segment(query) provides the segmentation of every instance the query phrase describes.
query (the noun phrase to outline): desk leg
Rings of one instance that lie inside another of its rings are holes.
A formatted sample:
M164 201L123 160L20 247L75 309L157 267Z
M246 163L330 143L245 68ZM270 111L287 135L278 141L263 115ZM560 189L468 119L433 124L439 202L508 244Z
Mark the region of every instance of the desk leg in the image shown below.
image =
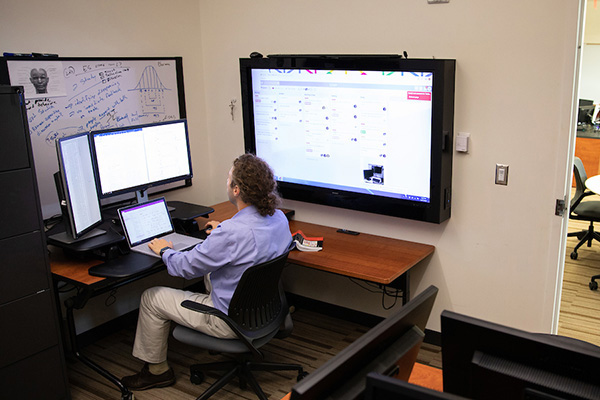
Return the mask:
M404 305L409 301L410 295L410 280L409 271L407 271L400 277L401 283L401 288L403 292L402 303L402 305Z
M72 351L76 358L95 371L107 379L115 385L116 385L121 392L121 400L133 400L133 395L121 382L121 381L112 374L86 357L81 353L79 348L75 325L72 305L70 306L72 299L67 299L65 302L66 309L67 325Z
M389 286L402 291L402 305L405 305L409 301L410 297L410 271L406 271L406 272L392 282Z

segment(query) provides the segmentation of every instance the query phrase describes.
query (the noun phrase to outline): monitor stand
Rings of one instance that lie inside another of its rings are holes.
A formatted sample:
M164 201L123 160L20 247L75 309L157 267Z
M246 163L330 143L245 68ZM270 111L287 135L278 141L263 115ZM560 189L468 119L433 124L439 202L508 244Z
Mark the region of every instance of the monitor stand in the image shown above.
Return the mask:
M140 204L149 200L148 198L147 189L140 189L140 190L135 191L137 204ZM176 208L172 206L167 203L167 207L169 212L173 212Z
M149 200L148 198L147 189L140 189L135 192L136 196L136 200L138 204L140 204Z
M62 232L49 236L49 238L61 243L67 244L71 244L80 242L91 238L106 234L106 231L101 229L95 228L89 232L79 238L75 239L70 235L66 232Z

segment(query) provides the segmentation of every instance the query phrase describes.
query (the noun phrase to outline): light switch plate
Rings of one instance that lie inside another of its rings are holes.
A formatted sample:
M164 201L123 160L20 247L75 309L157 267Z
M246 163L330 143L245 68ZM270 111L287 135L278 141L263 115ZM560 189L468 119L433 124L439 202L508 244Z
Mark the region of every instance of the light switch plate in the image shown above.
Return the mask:
M496 164L496 166L495 183L499 185L507 185L508 183L508 175L509 167L508 165L500 164Z

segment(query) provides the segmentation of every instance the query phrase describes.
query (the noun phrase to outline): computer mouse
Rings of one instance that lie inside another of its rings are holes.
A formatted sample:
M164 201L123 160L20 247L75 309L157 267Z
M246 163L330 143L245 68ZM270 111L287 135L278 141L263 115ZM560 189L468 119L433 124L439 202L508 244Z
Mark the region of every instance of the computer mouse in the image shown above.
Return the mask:
M261 53L257 52L253 52L249 54L250 58L263 58L263 55Z

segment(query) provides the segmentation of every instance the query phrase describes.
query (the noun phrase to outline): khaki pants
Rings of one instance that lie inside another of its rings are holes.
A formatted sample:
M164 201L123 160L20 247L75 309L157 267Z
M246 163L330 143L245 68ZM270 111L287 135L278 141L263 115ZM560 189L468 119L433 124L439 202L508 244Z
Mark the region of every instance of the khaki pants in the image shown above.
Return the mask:
M226 338L235 338L234 334L224 321L216 317L186 309L179 304L185 300L190 300L213 307L212 299L209 294L196 293L167 287L154 287L147 290L142 294L136 333L132 354L143 361L151 363L159 363L167 360L167 344L170 331L170 320L174 322L212 336ZM205 284L209 293L211 288L210 281L205 276Z

